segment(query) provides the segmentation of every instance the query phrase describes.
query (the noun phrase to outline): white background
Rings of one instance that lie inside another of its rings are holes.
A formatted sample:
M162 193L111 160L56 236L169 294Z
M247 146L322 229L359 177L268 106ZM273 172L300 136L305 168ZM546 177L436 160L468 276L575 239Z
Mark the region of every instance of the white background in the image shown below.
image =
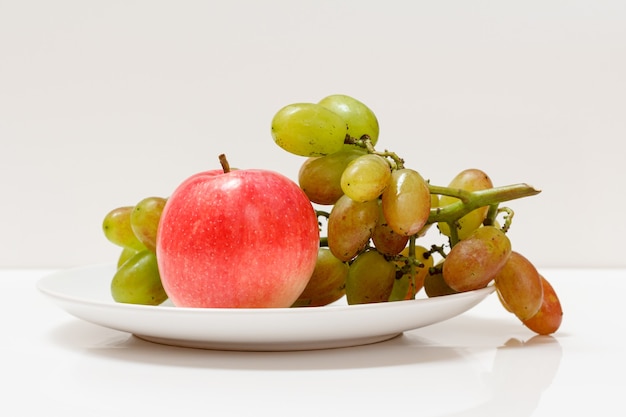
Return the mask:
M622 244L626 232L623 141L626 137L626 2L619 0L582 1L341 1L337 0L295 1L86 1L0 0L0 267L63 267L113 261L119 252L101 235L101 218L113 207L132 204L149 195L167 196L187 175L218 167L217 154L226 152L233 166L277 169L295 180L302 158L287 154L272 143L269 127L273 115L281 106L298 101L316 101L332 93L350 94L369 105L377 113L382 130L378 148L393 150L434 183L444 185L459 171L473 166L487 171L496 185L526 182L544 190L539 196L508 204L517 212L510 235L514 247L542 267L564 266L585 267L626 266Z

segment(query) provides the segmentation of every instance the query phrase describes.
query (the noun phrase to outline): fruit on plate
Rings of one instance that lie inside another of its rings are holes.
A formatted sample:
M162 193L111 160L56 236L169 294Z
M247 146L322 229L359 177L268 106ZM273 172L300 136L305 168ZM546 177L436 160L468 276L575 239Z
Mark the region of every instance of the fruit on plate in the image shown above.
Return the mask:
M290 307L306 287L316 264L319 242L319 227L316 214L309 200L297 184L281 174L267 170L230 170L225 157L221 156L223 169L201 172L185 180L170 196L162 212L157 237L157 259L163 285L172 303L179 307L226 308L271 308Z
M344 296L348 304L399 302L415 299L421 291L427 297L448 296L493 285L504 308L515 315L528 329L540 334L554 333L560 326L563 312L555 291L530 261L514 251L508 233L515 212L503 203L541 193L526 183L495 186L487 173L477 168L463 169L445 186L436 185L422 173L393 151L376 149L380 134L378 121L372 109L348 95L334 94L315 102L299 102L280 107L271 121L271 136L280 148L303 159L295 182L280 174L265 170L230 170L224 156L221 169L199 173L184 181L169 198L149 197L134 205L117 208L104 216L103 231L108 240L122 248L111 289L115 301L140 304L158 304L162 297L154 296L160 282L174 305L182 307L249 308L271 307L286 308L324 306ZM417 156L418 162L427 160L423 145Z

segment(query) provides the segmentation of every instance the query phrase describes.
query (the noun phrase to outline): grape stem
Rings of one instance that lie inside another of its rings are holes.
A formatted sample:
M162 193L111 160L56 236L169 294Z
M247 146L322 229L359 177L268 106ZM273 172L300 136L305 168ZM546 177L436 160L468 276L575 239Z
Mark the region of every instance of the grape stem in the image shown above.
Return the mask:
M365 148L370 154L374 154L382 157L388 162L392 170L400 169L404 169L404 160L395 153L387 150L383 151L384 152L377 151L371 141L371 138L366 134L357 139L348 135L347 134L344 143L349 144L353 144Z
M509 229L511 225L514 214L513 210L507 207L502 207L497 210L497 213L506 213L504 217L504 223L502 227L502 231L507 232Z
M521 183L474 191L470 191L454 188L438 186L429 184L429 189L432 194L436 194L450 196L460 200L444 207L440 207L432 208L427 223L431 223L444 222L452 224L459 219L470 212L478 208L486 206L491 206L503 202L535 195L540 193L541 191L525 183Z
M489 206L489 209L485 219L483 222L483 225L495 225L496 221L496 218L499 213L499 205L497 204L493 204Z
M331 214L327 211L321 210L317 210L316 208L315 212L317 217L324 217L327 221L328 219Z
M416 273L415 264L414 260L416 259L415 254L415 246L416 236L412 235L409 239L409 251L408 255L411 261L410 266L410 287L411 293L410 297L411 299L415 298L415 294L416 284L415 279Z
M525 183L521 183L474 191L469 191L461 189L432 185L428 185L431 194L445 195L457 198L459 201L455 202L444 207L436 207L431 209L427 224L442 222L448 223L451 232L450 241L452 247L458 240L456 226L456 222L462 217L472 211L481 207L490 206L490 215L487 216L487 222L493 223L497 214L505 212L507 216L504 227L508 230L513 214L512 210L505 208L498 208L498 203L531 196L539 194L541 191ZM329 213L321 210L316 210L316 216L328 218ZM328 246L328 241L327 237L320 237L320 246L324 247Z
M498 203L535 195L541 191L525 183L521 183L476 191L469 191L457 188L438 186L429 184L430 193L455 197L458 201L442 208L438 207L431 209L427 224L442 222L448 223L452 234L452 241L457 241L458 239L455 223L466 214L481 207L490 206L492 221L499 210ZM404 168L404 160L395 153L387 150L383 152L376 151L370 137L366 134L357 139L347 134L344 143L356 145L366 149L371 154L379 155L387 160L392 170ZM510 226L510 220L506 226Z
M322 223L319 219L324 217L325 221L327 221L330 215L330 213L326 211L316 209L315 212L318 219L318 222L319 226L320 224L320 230L322 226ZM328 247L328 238L326 237L320 237L320 247Z

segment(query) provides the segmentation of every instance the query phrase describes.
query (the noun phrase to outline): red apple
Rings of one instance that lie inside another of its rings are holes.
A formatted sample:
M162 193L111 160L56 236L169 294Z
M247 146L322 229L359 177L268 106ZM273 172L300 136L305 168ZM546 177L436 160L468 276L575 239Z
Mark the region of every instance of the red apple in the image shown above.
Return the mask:
M157 259L163 286L173 304L180 307L225 308L251 308L290 307L306 287L315 267L319 242L319 228L316 214L308 198L296 183L281 174L267 170L230 170L226 169L199 173L185 180L168 199L160 220L157 241Z

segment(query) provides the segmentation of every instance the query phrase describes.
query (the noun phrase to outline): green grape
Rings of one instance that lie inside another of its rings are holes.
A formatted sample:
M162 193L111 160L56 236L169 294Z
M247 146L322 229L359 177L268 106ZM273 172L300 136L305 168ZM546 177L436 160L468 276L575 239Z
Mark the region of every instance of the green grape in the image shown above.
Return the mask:
M448 295L459 293L449 286L443 278L443 274L441 270L441 264L434 268L435 272L429 273L425 276L424 283L423 283L425 292L429 298Z
M102 224L102 228L106 238L111 242L119 246L131 248L137 250L141 250L145 249L145 245L137 238L132 229L130 220L133 207L131 206L125 206L116 208L110 211L105 217Z
M139 252L138 250L132 248L124 247L121 252L118 258L117 264L117 268L121 267L126 261Z
M346 282L346 297L349 305L371 303L386 302L390 297L396 276L396 268L393 262L388 261L383 255L374 250L370 250L359 254L350 266Z
M368 135L373 145L377 143L379 135L379 123L373 111L364 104L358 100L349 96L337 94L328 96L319 101L319 104L331 110L342 117L346 123L348 127L347 133L352 137L358 139L364 135Z
M130 216L130 222L132 230L139 240L143 243L145 247L153 252L156 252L156 239L158 226L162 211L167 200L160 197L148 197L143 199L134 206Z
M391 171L390 166L386 159L380 156L373 154L366 154L355 159L348 164L341 176L341 188L345 194L354 200L360 202L370 201L378 198L389 183L391 176Z
M485 287L496 275L504 265L511 254L511 243L507 236L499 228L492 226L483 226L475 230L468 236L452 247L443 264L443 277L449 286L459 292L473 290Z
M328 248L320 247L318 250L318 255L314 271L306 287L292 307L310 307L323 306L331 303L341 298L345 293L345 285L348 272L348 265L337 258L332 254Z
M311 201L314 203L325 205L333 205L343 194L341 187L341 176L346 167L350 162L358 157L366 154L366 151L361 148L354 147L351 149L344 149L332 154L320 157L310 157L303 163L299 171L298 180L300 186Z
M137 253L125 262L116 272L111 282L110 288L113 299L117 302L124 303L148 305L158 305L167 299L167 295L162 285L158 268L156 257L154 253L146 249Z
M371 238L374 245L379 252L385 255L391 256L399 254L406 246L409 240L409 236L400 235L393 230L388 224L384 216L381 204L379 200L378 208L379 215L378 220L373 230Z
M541 335L548 335L556 332L560 326L562 321L563 313L562 307L559 299L552 285L540 274L540 276L542 283L543 294L541 306L537 313L528 319L524 320L523 324L531 330Z
M301 156L321 156L337 152L342 149L347 133L346 123L341 116L321 105L312 103L296 103L285 106L276 113L272 121L271 130L273 139L280 147L289 152Z
M430 214L431 202L431 197L427 182L422 177L418 172L411 169L404 169L393 170L390 178L389 185L382 194L382 209L389 225L396 233L407 236L414 235L424 228Z
M353 200L344 194L338 200L331 210L327 224L328 246L334 256L343 261L349 261L365 248L370 239L378 218L378 204L376 200L361 203Z
M534 265L526 258L517 252L513 251L504 265L494 278L495 282L495 286L500 298L507 309L517 316L522 322L527 320L534 316L540 310L543 300L543 286L541 277Z
M492 182L488 175L482 171L477 169L466 169L455 176L449 184L449 188L455 188L470 191L477 191L492 188L493 186ZM481 207L467 214L458 220L456 226L459 239L464 239L482 224L486 217L489 207ZM444 207L458 201L455 197L441 195L439 203L439 207ZM449 224L441 221L438 225L440 232L447 236L451 235Z

